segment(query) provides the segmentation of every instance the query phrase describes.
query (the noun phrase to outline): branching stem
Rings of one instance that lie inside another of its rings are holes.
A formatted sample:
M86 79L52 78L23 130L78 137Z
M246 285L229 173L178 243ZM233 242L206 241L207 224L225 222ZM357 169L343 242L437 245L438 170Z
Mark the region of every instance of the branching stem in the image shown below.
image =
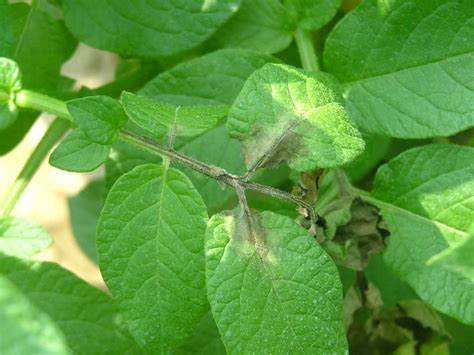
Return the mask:
M246 190L252 190L266 195L285 200L298 205L307 211L312 223L316 223L316 216L313 208L310 204L298 197L287 192L268 186L248 181L248 177L234 175L219 167L210 165L187 156L175 150L169 146L163 145L153 140L136 134L127 130L123 129L119 131L119 139L127 142L158 155L166 157L175 162L234 188L239 194ZM30 91L22 90L17 94L16 103L19 107L34 109L55 114L63 119L58 118L50 128L50 130L55 126L63 126L61 136L73 120L71 117L64 102L47 96ZM40 155L37 155L35 159L43 160L49 150L53 144L50 144L48 149ZM24 190L24 186L20 193ZM8 208L6 204L4 208ZM58 137L55 142L60 138Z

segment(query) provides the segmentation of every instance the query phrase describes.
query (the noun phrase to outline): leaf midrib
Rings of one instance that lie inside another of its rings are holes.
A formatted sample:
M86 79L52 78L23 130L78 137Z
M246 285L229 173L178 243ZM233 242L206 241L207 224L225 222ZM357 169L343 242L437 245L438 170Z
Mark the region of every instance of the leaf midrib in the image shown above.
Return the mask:
M162 185L160 193L161 195L158 203L157 228L155 236L155 248L157 259L160 252L158 240L160 233L163 207L163 203L165 191L167 174L168 173L169 165L164 163L162 167L163 168L162 179ZM160 337L164 336L163 335L162 328L163 321L162 316L162 312L159 312L159 316L160 320L159 319L160 329ZM158 277L155 277L156 283L155 283L157 294L159 294L160 286ZM156 272L158 276L160 273L159 267L159 262L155 263L156 267ZM160 303L160 297L157 297L157 302Z
M282 311L281 312L284 318L286 323L293 334L294 334L295 338L298 336L297 332L294 330L291 322L288 317L286 313L285 308L280 300L278 295L277 288L274 284L274 280L273 275L268 269L265 262L264 257L260 253L257 247L257 236L251 222L251 218L248 218L249 228L254 246L254 252L252 256L256 255L262 266L268 276L268 279L270 283L272 292L273 292L278 303ZM300 347L300 343L296 341L296 345L302 352L304 349Z
M33 1L33 4L32 4L28 14L27 20L25 22L24 26L23 26L21 34L19 38L13 54L12 57L16 59L24 40L25 34L25 32L27 32L28 27L34 12L37 8L38 1Z

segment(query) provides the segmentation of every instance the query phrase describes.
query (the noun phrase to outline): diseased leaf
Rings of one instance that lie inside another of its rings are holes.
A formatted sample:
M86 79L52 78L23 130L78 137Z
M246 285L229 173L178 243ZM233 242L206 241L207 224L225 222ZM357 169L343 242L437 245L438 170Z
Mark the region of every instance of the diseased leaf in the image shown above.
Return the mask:
M9 280L0 275L0 315L2 334L0 338L0 349L2 349L2 354L68 354L69 351L65 341L64 336L48 315L37 309Z
M178 65L170 70L159 75L151 81L140 91L141 95L183 106L208 105L231 105L248 76L267 62L277 60L273 57L243 50L226 49L214 52ZM222 167L231 172L238 174L244 173L245 169L239 155L239 144L237 140L229 138L223 124L204 134L184 142L176 142L176 148L186 154L210 164ZM115 180L122 174L141 164L160 162L159 157L121 142L116 142L106 163L106 184L108 189ZM227 207L228 202L234 194L231 189L222 190L216 181L197 173L183 168L205 200L210 212L215 212L220 209Z
M174 55L195 47L207 39L238 9L240 0L221 0L217 1L197 0L157 0L128 2L119 0L101 1L92 2L84 0L64 0L65 20L68 27L80 40L92 46L118 53L126 57L132 56L153 58Z
M15 103L15 92L19 91L22 88L20 71L17 64L13 61L7 58L0 58L0 130L3 130L12 124L18 116L18 110Z
M168 71L159 75L151 81L140 91L141 95L183 106L202 105L231 105L250 74L268 62L278 61L273 57L243 50L231 49L223 49L180 64ZM227 133L223 124L200 136L186 142L181 146L177 145L178 149L184 153L209 164L219 166L233 173L240 174L246 171L239 156L239 141L230 138ZM197 173L184 169L202 196L211 213L226 207L229 200L235 194L229 189L223 191L216 181ZM127 154L121 154L121 157L117 157L117 164L121 159L132 162L127 158ZM136 153L130 156L136 157Z
M327 238L331 240L336 234L337 229L341 226L346 225L351 220L351 207L357 196L349 189L350 185L344 173L340 169L329 170L322 178L322 182L315 181L311 183L313 191L315 203L315 210L320 217L324 218L324 227L321 231L324 235L323 239ZM299 184L303 184L307 190L310 184L303 181Z
M100 267L105 280L128 325L130 331L140 345L151 352L166 351L178 347L190 336L207 309L204 274L204 239L207 217L206 208L199 194L185 175L177 170L156 165L141 165L119 178L109 193L97 227L97 239Z
M122 107L118 101L107 96L87 96L82 98L72 100L67 102L67 108L76 123L89 139L96 143L104 145L109 145L116 141L118 130L125 125L128 119Z
M438 310L459 319L468 324L474 324L474 305L471 301L474 297L474 282L465 276L436 265L428 266L427 262L431 257L468 238L468 231L472 230L474 223L474 201L472 191L474 191L474 148L446 144L424 146L406 151L378 170L375 180L372 196L368 201L378 206L391 234L384 258L388 265L410 285L423 300Z
M96 248L96 228L100 213L104 204L105 196L105 182L101 179L90 182L80 193L75 196L68 198L69 213L71 225L75 239L81 248L90 259L97 263L98 260Z
M458 273L469 279L474 283L474 236L471 235L457 245L456 245L434 256L428 260L428 264L445 268L453 272Z
M53 240L48 231L41 226L31 222L15 217L4 217L0 219L0 253L21 257L30 257L48 248L52 244Z
M341 5L342 0L283 0L288 12L288 16L293 16L298 24L300 28L311 31L314 31L322 27L332 19Z
M97 143L90 140L81 129L75 129L60 143L52 153L49 159L50 164L55 167L63 170L75 172L86 172L94 170L100 166L107 159L110 150L110 146Z
M80 279L70 272L53 263L43 262L29 262L12 257L0 256L0 273L18 288L22 293L35 307L48 315L63 333L71 350L76 353L87 354L104 353L104 344L107 344L107 352L120 354L138 352L137 348L124 326L122 319L108 296Z
M121 101L128 116L136 124L158 138L169 135L174 136L195 136L203 133L216 126L228 113L228 106L224 105L202 106L184 106L171 104L164 101L159 101L130 93L124 92L121 97Z
M337 84L330 76L320 73L311 73L282 64L268 64L254 72L249 78L232 106L227 124L230 135L240 140L246 164L249 169L256 167L274 167L285 163L297 171L306 171L324 167L334 167L349 162L363 151L364 143L359 133L344 108L342 98L338 92Z
M292 33L295 26L288 15L288 11L282 3L278 0L243 0L239 11L223 26L218 31L210 40L211 43L221 47L239 47L266 53L275 53L287 48L292 39Z
M180 64L170 70L159 75L148 83L139 93L145 96L181 105L195 105L232 104L235 98L243 86L245 81L252 72L269 62L279 61L272 56L260 54L249 51L234 49L223 49Z
M474 125L474 40L474 27L470 24L474 16L474 7L470 1L458 0L396 0L392 1L368 0L342 20L328 38L324 55L326 69L338 77L343 84L348 109L361 129L368 132L402 138L420 138L451 135Z
M211 312L209 311L202 319L196 328L192 336L189 338L185 344L175 351L173 351L173 354L178 354L183 355L187 354L192 355L225 355L226 353L225 348L221 340L220 335Z
M255 211L243 214L241 208L213 216L208 225L206 236L206 275L208 296L213 314L228 353L326 353L343 354L347 352L343 321L342 302L342 289L336 266L307 231L293 222L290 218L269 212L259 213Z

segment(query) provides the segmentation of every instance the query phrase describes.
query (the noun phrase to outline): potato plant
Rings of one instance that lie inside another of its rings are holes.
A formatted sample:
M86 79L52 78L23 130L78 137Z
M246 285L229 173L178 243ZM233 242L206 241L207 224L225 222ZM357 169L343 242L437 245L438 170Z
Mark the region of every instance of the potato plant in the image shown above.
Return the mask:
M11 152L43 111L56 116L0 205L0 352L4 354L427 354L472 354L474 347L474 0L307 0L34 0L29 3L0 0L0 155ZM45 158L53 168L81 174L104 166L105 175L69 201L72 229L81 248L98 265L109 292L100 291L55 263L35 261L32 257L52 244L52 237L44 227L15 216L15 206ZM61 65L71 57L79 42L117 54L119 61L114 81L100 87L73 90L74 80L61 75Z

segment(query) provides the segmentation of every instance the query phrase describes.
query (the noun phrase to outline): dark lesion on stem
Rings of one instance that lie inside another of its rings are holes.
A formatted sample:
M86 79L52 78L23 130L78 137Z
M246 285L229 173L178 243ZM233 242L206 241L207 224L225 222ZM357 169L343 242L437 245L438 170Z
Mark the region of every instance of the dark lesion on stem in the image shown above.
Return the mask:
M242 176L234 175L219 167L213 166L194 159L183 154L169 147L156 142L150 139L125 130L121 130L119 135L122 140L129 142L153 153L166 156L175 162L234 188L240 200L245 198L245 190L251 190L290 202L298 205L304 212L304 213L311 223L311 227L315 225L317 221L317 217L311 204L299 197L292 194L273 187L249 181L246 175Z
M136 146L149 151L154 154L167 157L171 160L211 178L219 181L234 188L239 194L239 191L251 190L291 202L297 204L304 213L303 214L310 222L313 228L317 221L317 217L311 204L305 201L301 198L290 193L268 186L249 181L253 172L263 165L268 158L281 143L285 138L288 132L291 132L293 125L290 125L283 134L280 140L277 140L264 155L248 173L243 176L239 176L229 173L225 169L204 163L187 156L177 151L172 148L172 140L170 141L171 145L163 145L151 139L136 134L130 131L123 129L119 130L119 138ZM27 108L48 112L59 116L61 121L68 125L74 124L73 120L68 111L65 102L51 97L26 90L21 90L16 96L15 101L18 107Z

